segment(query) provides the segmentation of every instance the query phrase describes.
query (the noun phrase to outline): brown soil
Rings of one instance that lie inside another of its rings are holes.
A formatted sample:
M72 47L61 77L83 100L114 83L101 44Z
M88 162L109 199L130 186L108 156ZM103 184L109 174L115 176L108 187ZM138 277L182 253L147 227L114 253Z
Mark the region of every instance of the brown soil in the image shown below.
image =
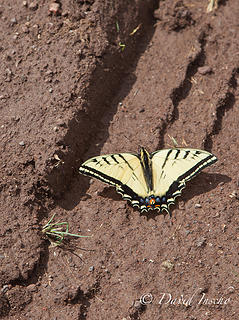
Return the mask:
M0 122L1 137L0 232L0 317L7 319L91 319L145 319L238 319L239 308L238 229L238 191L239 185L238 164L239 152L238 137L239 113L238 103L239 47L239 0L221 0L212 12L206 13L208 1L157 1L151 0L143 1L61 0L53 11L51 1L26 1L2 0L0 4ZM217 155L218 162L189 183L172 210L173 219L155 213L141 214L124 201L114 190L95 180L79 175L78 168L83 161L94 155L118 152L137 152L140 145L151 151L174 145L170 136L177 140L178 145L205 149ZM72 240L61 247L50 248L41 231L42 227L54 213L57 221L68 221L71 233L80 233L94 237Z

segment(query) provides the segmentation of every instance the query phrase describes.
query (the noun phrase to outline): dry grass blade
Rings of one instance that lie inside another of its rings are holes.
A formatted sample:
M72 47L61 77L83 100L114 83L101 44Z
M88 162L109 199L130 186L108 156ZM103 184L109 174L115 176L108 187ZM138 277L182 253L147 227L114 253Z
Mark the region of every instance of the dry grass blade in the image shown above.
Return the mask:
M207 9L207 13L211 12L212 11L217 9L218 7L218 0L209 0L209 3Z

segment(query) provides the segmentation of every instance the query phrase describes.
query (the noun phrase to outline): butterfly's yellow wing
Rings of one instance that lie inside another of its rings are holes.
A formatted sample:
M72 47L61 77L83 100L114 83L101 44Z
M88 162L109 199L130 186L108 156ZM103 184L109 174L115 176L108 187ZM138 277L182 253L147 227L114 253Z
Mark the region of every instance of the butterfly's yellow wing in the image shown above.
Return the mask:
M152 160L153 186L153 194L160 197L161 199L166 198L166 203L164 200L161 206L161 209L165 209L167 211L169 205L174 203L176 197L181 195L181 190L186 187L186 182L190 180L206 167L217 161L216 157L210 153L202 150L194 149L176 148L178 149L168 149L157 151L152 154Z
M115 186L117 191L126 199L132 200L138 196L144 197L147 193L147 184L146 186L142 167L138 155L129 153L122 153L118 154L112 154L100 156L95 157L88 160L82 164L80 168L80 172L98 179L108 184Z
M130 200L133 206L139 207L141 211L146 211L156 209L161 211L165 210L169 213L169 205L174 203L176 197L180 195L182 190L185 186L186 181L191 179L206 167L217 161L217 157L206 151L195 149L187 149L181 148L160 150L150 154L142 147L139 155L130 153L123 153L98 156L90 159L83 163L80 168L81 173L94 177L116 187L117 192L121 194L124 199Z

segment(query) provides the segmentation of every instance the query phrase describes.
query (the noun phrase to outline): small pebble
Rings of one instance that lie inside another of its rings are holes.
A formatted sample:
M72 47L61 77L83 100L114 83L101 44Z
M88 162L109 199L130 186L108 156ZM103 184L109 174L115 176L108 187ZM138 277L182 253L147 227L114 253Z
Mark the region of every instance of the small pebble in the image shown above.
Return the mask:
M212 68L209 66L202 66L204 67L200 67L199 66L198 71L201 75L204 75L212 72Z
M206 242L206 238L205 237L201 237L203 238L198 239L196 243L196 245L197 247L201 247L205 246Z
M60 4L58 3L54 2L50 4L49 7L49 12L55 15L59 15L60 13Z
M235 288L233 286L229 286L231 287L228 287L227 291L229 292L227 293L231 293L235 292Z
M38 2L36 1L34 1L29 4L29 9L34 10L36 10L38 7Z
M22 30L24 33L28 33L29 31L28 27L25 25L22 26Z
M69 12L67 11L63 11L62 14L63 17L67 17L69 14Z
M166 260L161 263L161 267L165 270L169 270L170 271L174 268L174 264L169 260Z
M63 119L60 119L56 120L56 122L57 126L62 127L66 127L65 121Z
M90 272L94 271L94 266L90 266L89 269Z
M11 19L10 22L11 22L11 26L15 25L16 23L17 25L17 21L15 17Z
M20 147L21 146L25 146L25 142L24 141L20 141L22 142L19 142Z
M31 284L27 286L27 289L31 292L36 292L37 290L37 286L35 284Z
M195 208L202 208L201 204L197 203L195 204Z
M45 74L48 76L52 76L53 75L53 71L51 70L47 70Z

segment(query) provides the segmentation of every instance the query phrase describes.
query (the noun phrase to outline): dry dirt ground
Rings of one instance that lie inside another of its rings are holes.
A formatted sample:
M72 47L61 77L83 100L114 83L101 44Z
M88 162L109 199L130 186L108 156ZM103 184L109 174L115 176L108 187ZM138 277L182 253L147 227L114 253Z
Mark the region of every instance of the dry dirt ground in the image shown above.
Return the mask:
M1 138L0 229L0 317L11 320L22 319L80 320L117 319L121 320L152 319L239 319L239 235L238 231L239 183L238 165L239 153L239 90L238 86L239 72L239 0L218 0L218 7L207 13L208 0L163 1L63 0L54 3L46 0L32 1L0 0L0 134ZM173 145L173 136L178 145L208 150L218 156L218 161L189 183L171 211L174 218L153 213L141 214L120 197L113 188L79 174L78 169L82 162L95 155L120 152L137 152L140 145L146 147L150 152ZM62 246L51 248L50 243L41 232L43 226L55 214L55 221L69 222L70 232L94 236L63 242Z

